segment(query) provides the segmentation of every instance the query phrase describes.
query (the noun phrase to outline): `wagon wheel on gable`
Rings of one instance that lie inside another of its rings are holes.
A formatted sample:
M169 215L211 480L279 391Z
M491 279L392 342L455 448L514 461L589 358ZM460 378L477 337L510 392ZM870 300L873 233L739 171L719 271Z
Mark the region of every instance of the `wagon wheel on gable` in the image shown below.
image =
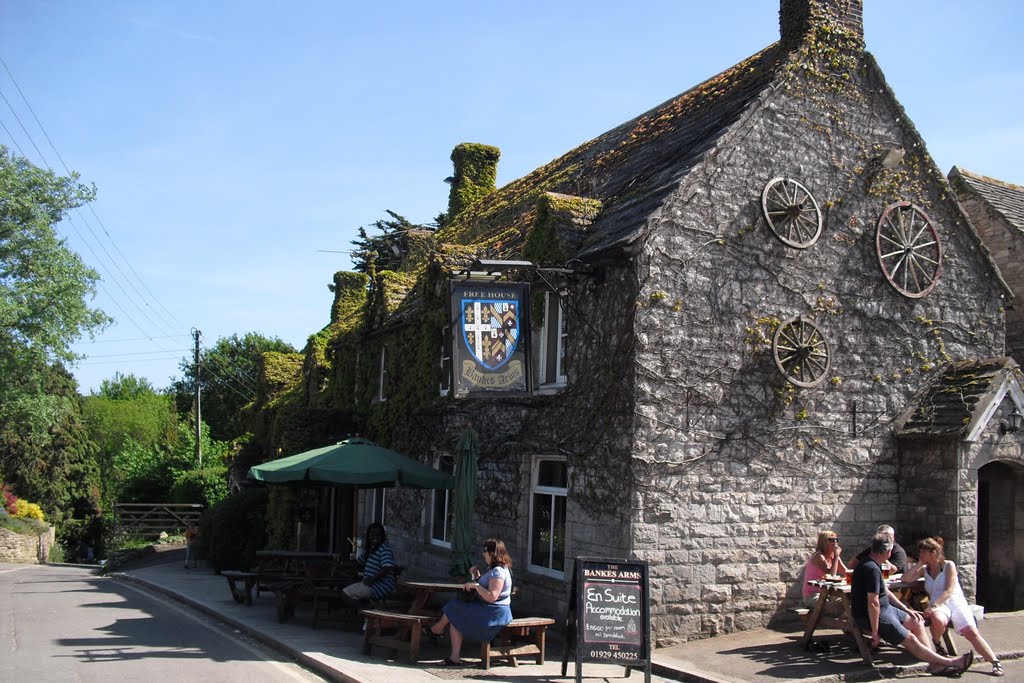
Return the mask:
M807 388L816 386L825 378L831 368L831 355L828 341L818 327L812 322L799 316L783 321L776 330L772 343L773 356L777 367L790 383L796 386Z
M789 246L800 249L806 249L816 242L822 230L822 214L816 201L808 189L798 181L783 177L777 177L767 183L762 193L762 212L769 226L780 241Z
M920 298L926 296L937 284L942 268L942 252L940 240L934 224L924 211L909 202L897 202L886 208L878 222L876 233L876 250L883 273L894 288L908 298Z

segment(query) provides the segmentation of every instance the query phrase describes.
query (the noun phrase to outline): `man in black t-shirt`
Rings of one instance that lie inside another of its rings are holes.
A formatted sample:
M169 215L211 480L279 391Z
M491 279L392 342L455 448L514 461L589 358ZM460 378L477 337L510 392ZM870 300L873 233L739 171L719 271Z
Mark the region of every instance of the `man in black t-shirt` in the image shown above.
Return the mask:
M897 573L901 574L905 571L907 560L907 553L901 545L895 542L895 533L893 527L888 525L883 524L876 529L876 533L888 535L892 547L892 552L888 562L895 567L892 573ZM870 545L859 553L848 563L848 567L855 568L857 564L867 559L871 552Z
M921 614L904 606L896 596L889 591L882 576L881 564L890 559L893 545L891 537L883 533L873 536L867 559L858 563L853 573L850 598L852 618L865 634L870 635L871 647L877 647L881 639L895 646L901 645L917 658L929 663L928 672L932 674L954 675L962 673L970 667L974 654L970 651L956 659L941 656L933 650Z

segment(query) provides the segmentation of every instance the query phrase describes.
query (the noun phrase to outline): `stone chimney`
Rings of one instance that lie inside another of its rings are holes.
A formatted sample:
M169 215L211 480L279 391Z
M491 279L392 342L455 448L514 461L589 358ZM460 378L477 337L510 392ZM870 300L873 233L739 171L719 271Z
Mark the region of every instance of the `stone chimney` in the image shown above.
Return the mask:
M822 28L831 27L839 40L851 49L864 50L863 15L863 0L780 0L780 26L781 42L793 48L801 44L812 30Z
M455 147L451 155L454 166L454 176L448 180L451 184L448 209L448 222L454 220L459 213L496 189L496 169L501 150L493 146L471 143L461 143Z

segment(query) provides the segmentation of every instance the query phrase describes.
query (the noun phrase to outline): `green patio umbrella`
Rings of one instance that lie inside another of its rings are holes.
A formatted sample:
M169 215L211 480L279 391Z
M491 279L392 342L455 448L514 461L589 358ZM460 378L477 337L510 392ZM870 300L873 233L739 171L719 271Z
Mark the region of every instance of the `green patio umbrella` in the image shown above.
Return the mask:
M348 438L336 444L300 453L252 467L248 473L251 479L278 484L305 482L344 485L360 488L385 488L400 486L428 489L452 489L455 483L452 476L362 438Z
M473 530L473 516L476 494L477 461L479 448L476 431L466 428L460 435L456 451L456 463L454 493L454 525L452 537L452 563L449 572L451 576L464 577L469 576L469 569L475 562Z

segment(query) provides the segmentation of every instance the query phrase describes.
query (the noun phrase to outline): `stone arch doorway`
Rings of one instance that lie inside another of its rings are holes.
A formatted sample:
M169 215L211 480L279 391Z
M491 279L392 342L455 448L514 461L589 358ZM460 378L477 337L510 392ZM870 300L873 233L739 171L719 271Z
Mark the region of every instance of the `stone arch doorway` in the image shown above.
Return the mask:
M1024 465L994 460L978 470L978 528L977 603L984 606L987 612L1014 611L1024 609Z

